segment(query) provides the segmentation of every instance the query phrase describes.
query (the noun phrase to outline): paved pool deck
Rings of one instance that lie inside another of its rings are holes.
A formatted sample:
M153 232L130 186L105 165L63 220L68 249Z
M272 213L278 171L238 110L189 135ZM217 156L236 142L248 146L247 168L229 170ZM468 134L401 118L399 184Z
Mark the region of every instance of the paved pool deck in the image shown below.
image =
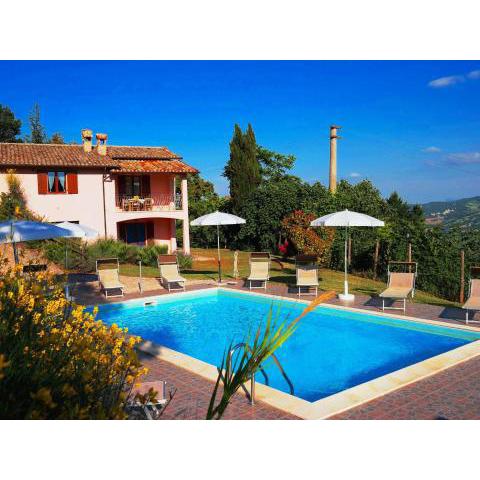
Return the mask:
M480 419L480 355L419 381L332 417L334 419ZM145 353L140 353L142 361L150 370L145 381L165 380L171 388L178 389L174 398L162 418L169 419L204 419L213 387L213 383L206 379L166 361L158 359ZM258 401L253 407L244 395L238 393L226 411L225 419L295 419L295 416ZM408 302L406 316L435 321L452 326L464 326L464 312L460 309ZM124 297L105 299L94 282L80 282L76 289L76 298L79 303L90 304L120 301L154 295L169 295L168 291L162 288L154 288L142 294L136 293L127 293ZM325 303L379 312L381 305L378 298L356 295L355 302L344 303L335 298ZM267 294L296 299L297 295L285 285L268 284ZM212 282L204 282L186 287L190 291L216 287ZM247 291L241 281L234 285L227 285L223 287ZM402 317L403 311L387 311ZM301 295L303 300L313 299L314 295L308 296ZM470 327L480 330L478 322ZM255 292L264 293L264 290L254 289Z

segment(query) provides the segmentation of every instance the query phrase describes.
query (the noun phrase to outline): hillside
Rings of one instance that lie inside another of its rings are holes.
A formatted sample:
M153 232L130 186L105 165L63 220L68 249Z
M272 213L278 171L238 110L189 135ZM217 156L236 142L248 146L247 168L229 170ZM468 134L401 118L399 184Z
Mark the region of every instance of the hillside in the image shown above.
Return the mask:
M440 224L446 227L458 226L480 228L480 196L468 198L451 201L430 202L422 205L427 219L427 223L434 224Z

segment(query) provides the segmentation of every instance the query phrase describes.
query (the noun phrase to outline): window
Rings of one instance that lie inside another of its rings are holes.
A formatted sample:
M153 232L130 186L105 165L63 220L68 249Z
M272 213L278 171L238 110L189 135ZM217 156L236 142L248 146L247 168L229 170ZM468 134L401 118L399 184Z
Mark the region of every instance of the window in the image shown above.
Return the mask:
M150 177L145 175L140 176L122 175L119 179L119 191L120 195L129 197L134 196L150 196Z
M48 193L65 193L66 189L66 184L65 179L66 177L65 172L47 172L48 180Z
M54 171L47 172L38 172L38 194L78 194L78 181L76 172Z

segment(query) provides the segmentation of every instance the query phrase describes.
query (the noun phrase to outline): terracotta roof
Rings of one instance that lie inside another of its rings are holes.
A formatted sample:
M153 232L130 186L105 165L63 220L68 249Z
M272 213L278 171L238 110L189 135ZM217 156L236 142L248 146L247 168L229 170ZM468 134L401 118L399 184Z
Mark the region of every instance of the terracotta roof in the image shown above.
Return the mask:
M103 156L99 155L94 147L91 152L86 153L81 145L34 144L18 143L0 143L0 167L19 167L24 166L43 167L105 168L118 169L123 172L139 172L192 173L196 173L198 170L184 163L180 157L165 147L107 146L107 155Z
M92 167L96 168L101 167L113 168L118 167L118 162L108 157L103 157L99 155L93 150L88 153L84 152L83 147L79 145L30 144L14 143L0 143L0 166L5 167L23 166L46 167L68 167L85 168Z
M155 173L198 173L198 170L186 164L179 160L176 159L172 160L119 160L120 166L120 172L125 173L144 173L148 172Z
M181 157L172 152L166 147L145 147L123 146L107 146L107 152L110 157L114 159L157 159L181 159Z

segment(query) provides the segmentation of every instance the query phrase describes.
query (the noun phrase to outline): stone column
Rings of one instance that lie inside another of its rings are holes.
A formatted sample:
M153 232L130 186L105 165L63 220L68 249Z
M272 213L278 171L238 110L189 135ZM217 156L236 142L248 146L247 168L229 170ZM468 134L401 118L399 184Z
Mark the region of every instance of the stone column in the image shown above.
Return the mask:
M340 129L341 127L333 124L330 128L330 161L329 184L329 189L331 193L335 194L337 186L337 139L340 138L337 134L337 129Z
M189 224L188 201L188 195L187 178L182 176L181 183L182 206L183 214L183 254L190 254L190 247Z
M177 251L176 234L176 220L172 218L171 223L170 243L170 253L174 253Z

